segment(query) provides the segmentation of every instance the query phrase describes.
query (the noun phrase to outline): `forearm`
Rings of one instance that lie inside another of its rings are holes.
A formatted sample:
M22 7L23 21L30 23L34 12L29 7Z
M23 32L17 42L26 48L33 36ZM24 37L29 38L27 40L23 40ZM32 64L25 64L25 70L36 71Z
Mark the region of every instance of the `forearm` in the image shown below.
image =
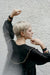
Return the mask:
M50 54L47 53L47 54L45 52L44 54L39 51L40 50L33 48L35 49L31 50L30 54L30 58L35 64L40 65L47 63L49 61L50 63L50 59L48 58L50 58L49 54L50 56ZM48 54L48 57L47 55Z
M4 23L3 27L3 31L6 41L7 41L14 38L13 26L11 22L12 22L13 17L19 15L21 12L21 10L15 10L17 9L13 10L12 12L8 18ZM19 13L18 14L18 12L19 12Z
M18 15L22 12L20 11L22 10L14 9L10 15L11 16L7 19L10 21L13 19L10 18L14 18L13 17Z
M42 43L40 43L40 48L41 46L42 50L47 47ZM47 53L50 51L47 50L42 52Z

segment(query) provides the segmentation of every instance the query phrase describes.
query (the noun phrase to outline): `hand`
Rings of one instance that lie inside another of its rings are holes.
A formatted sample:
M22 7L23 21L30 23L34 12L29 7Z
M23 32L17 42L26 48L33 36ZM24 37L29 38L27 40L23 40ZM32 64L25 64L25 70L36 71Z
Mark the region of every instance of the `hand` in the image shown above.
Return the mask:
M34 39L32 39L30 40L32 44L38 45L42 44L41 40L36 38Z
M21 12L22 11L18 9L14 9L11 14L10 16L13 17L19 15Z

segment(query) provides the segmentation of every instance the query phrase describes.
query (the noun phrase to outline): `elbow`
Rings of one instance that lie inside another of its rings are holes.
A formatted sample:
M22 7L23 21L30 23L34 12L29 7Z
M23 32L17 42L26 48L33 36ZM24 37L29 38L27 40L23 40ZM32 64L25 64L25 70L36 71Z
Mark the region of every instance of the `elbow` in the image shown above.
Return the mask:
M3 34L5 29L4 25L3 24L3 28L2 26Z
M3 34L6 30L6 21L5 21L2 27L3 31Z
M2 28L4 34L5 31L5 26L4 24Z

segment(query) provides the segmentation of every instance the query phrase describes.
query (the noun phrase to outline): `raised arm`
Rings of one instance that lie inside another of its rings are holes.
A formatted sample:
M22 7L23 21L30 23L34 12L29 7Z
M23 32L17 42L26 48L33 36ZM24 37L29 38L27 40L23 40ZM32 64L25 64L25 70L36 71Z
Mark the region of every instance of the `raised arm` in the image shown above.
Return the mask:
M13 45L14 39L13 41L14 36L12 23L13 17L20 14L21 12L21 10L14 9L11 14L10 14L8 18L4 23L3 28L3 32L7 46L9 54L10 56L13 50Z
M21 10L18 10L14 9L11 14L10 14L8 18L4 23L3 27L3 31L6 42L8 42L14 38L13 27L12 23L13 17L20 14L21 12Z
M8 41L14 38L14 34L12 28L13 30L12 22L11 24L12 20L10 22L8 18L4 23L3 27L3 31L4 35L6 41Z

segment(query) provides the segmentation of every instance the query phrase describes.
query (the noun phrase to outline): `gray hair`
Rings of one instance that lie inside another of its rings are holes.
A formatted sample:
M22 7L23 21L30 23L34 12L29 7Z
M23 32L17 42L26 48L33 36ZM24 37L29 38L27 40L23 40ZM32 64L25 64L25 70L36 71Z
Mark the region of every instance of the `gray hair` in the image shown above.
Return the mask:
M23 31L25 33L27 29L31 26L30 23L24 21L20 21L16 23L13 27L13 31L17 38L21 37L21 36L20 32Z

